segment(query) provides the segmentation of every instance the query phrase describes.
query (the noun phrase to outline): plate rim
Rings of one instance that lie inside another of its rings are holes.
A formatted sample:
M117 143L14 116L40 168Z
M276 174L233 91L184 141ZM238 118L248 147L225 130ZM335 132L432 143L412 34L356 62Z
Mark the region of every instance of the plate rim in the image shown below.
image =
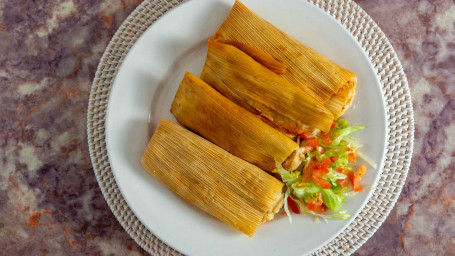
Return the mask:
M105 138L106 116L106 107L109 101L109 94L120 66L128 52L141 35L163 14L186 1L182 0L161 1L147 0L138 6L122 24L110 42L100 61L91 89L87 118L87 130L90 155L98 183L109 206L119 222L135 241L149 253L157 253L156 247L148 245L147 239L160 246L162 250L173 253L178 253L157 238L153 240L154 235L144 227L138 229L146 234L146 239L140 234L131 230L143 224L138 221L133 224L125 221L124 213L115 206L121 201L126 204L125 200L116 185L115 177L107 182L102 177L112 172L107 154ZM356 11L358 20L362 15L367 17L369 23L373 23L374 31L383 40L383 44L389 44L382 50L388 50L392 56L393 64L398 67L398 76L404 91L405 103L409 103L406 109L409 113L405 117L408 122L407 151L405 157L409 161L405 161L402 169L404 174L399 177L398 194L403 186L410 163L412 153L413 135L413 127L412 104L407 81L401 66L391 45L382 32L366 13L355 3L350 0L338 1L307 0L312 4L331 16L346 30L352 35L368 58L376 72L376 78L381 86L383 103L388 108L385 98L388 94L383 90L386 86L384 79L380 79L379 70L373 63L371 54L367 51L359 39L362 34L360 30L357 30L357 35L346 26L346 21L336 7L344 5L350 7ZM354 223L358 216L354 218L336 235L327 243L320 246L316 253L327 253L326 249L334 249L333 252L351 253L365 242L379 227L385 219L395 203L399 195L391 199L389 207L385 207L385 216L379 219L380 223L359 242L345 241L350 247L342 246L347 250L343 250L336 246L330 246L346 229ZM125 38L121 36L125 29L130 29L137 16L151 11L153 19L140 26L139 31L135 33L119 56L114 56L111 50L117 48L117 44ZM389 148L390 140L389 133L390 113L386 107L386 139L385 147ZM376 184L381 179L388 155L387 149L382 157L380 173L375 180ZM369 203L373 194L377 191L376 187L363 203L357 216L365 209L365 205ZM127 204L127 214L131 219L137 218ZM106 72L107 60L113 61L114 72L109 64L110 71ZM121 198L112 202L112 193ZM99 127L104 128L100 135L100 130L94 130ZM107 189L114 186L114 192ZM98 164L102 160L102 165ZM107 72L108 77L104 76ZM101 101L101 110L99 109Z
M137 204L133 203L131 196L125 194L128 189L122 181L120 174L123 170L118 168L112 156L112 142L110 123L115 115L114 97L110 96L107 104L106 117L106 147L110 166L116 183L125 201L133 213L144 226L155 236L163 242L181 253L186 254L193 255L190 249L183 246L178 242L174 241L159 233L159 229L147 223L147 216L142 213L136 208ZM385 101L380 82L376 74L367 54L364 51L361 46L351 34L332 16L306 1L296 0L294 3L300 3L304 5L313 12L316 12L325 18L330 19L330 22L344 33L346 32L348 37L354 41L351 43L356 45L362 56L368 63L368 68L374 73L375 89L379 89L381 115L384 114L381 118L383 125L380 130L384 138L380 159L378 162L378 168L375 174L375 177L371 186L375 187L380 177L385 156L388 132L387 126ZM351 224L367 203L374 191L372 188L364 192L366 196L355 210L351 212L352 216L343 222L340 228L328 235L328 237L309 250L299 253L299 255L303 255L310 254L318 250L338 236L342 232ZM120 90L121 85L119 81L119 77L132 55L130 53L135 51L141 38L137 40L125 56L124 60L119 65L118 70L111 87L111 94L115 95L114 91ZM180 8L191 4L209 4L210 1L204 0L194 0L192 1L187 1L172 9L166 16ZM144 31L143 35L147 33L155 24L154 23ZM204 43L203 39L200 43Z

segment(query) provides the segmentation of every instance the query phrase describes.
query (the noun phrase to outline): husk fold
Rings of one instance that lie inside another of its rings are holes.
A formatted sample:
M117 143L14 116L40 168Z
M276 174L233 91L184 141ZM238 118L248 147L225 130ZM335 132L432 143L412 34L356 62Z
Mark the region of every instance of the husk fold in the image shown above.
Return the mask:
M251 112L261 116L263 120L286 134L299 134L305 131L315 129L319 129L323 131L328 131L333 120L333 116L331 112L309 95L304 92L279 75L273 72L256 61L250 56L234 46L214 41L209 41L207 57L201 78L230 100Z
M352 83L356 84L355 74L335 63L319 53L288 35L265 20L250 10L240 2L236 1L230 13L213 38L219 40L233 41L245 44L268 53L285 66L288 71L281 76L310 95L319 102L325 103L344 87L352 88ZM342 93L337 96L339 101L345 103L349 101L349 94ZM346 104L340 108L347 108L349 104ZM336 119L338 111L335 111L334 116Z
M177 92L171 108L171 112L180 124L199 134L216 145L241 158L265 170L270 172L275 169L275 161L281 163L289 157L293 151L298 150L298 145L288 137L268 125L262 121L256 116L232 102L193 74L187 71L181 83Z

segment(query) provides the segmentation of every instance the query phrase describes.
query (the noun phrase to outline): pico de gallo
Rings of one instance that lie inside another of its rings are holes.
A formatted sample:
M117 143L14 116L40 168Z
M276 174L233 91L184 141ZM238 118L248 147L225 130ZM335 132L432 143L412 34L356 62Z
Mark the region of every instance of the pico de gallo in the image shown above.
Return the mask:
M286 185L286 189L284 203L284 210L292 223L291 211L295 214L310 214L315 215L317 219L321 216L324 220L331 219L346 219L350 217L349 213L345 211L340 211L340 208L345 201L345 198L363 190L362 179L367 170L366 165L355 165L359 156L375 169L377 165L370 159L358 151L362 145L353 137L349 136L354 132L367 128L359 125L349 126L347 121L340 118L335 121L332 125L330 131L326 133L318 131L302 133L297 141L300 145L300 149L303 160L302 164L295 170L289 171L285 169L277 162L274 172L278 174Z

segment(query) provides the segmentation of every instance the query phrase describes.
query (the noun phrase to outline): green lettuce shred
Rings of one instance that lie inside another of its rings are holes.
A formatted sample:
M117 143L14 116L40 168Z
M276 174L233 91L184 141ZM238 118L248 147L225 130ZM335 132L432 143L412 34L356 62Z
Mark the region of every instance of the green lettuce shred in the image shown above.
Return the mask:
M333 218L341 220L345 220L349 218L350 217L352 216L346 211L340 211L338 212L337 212L331 215Z
M301 179L301 176L299 171L288 171L282 167L282 165L278 162L276 160L276 169L272 172L274 173L278 173L281 177L282 181L287 185L293 184Z
M344 204L345 199L344 195L341 193L335 193L333 190L329 189L322 189L322 198L324 203L327 207L329 209L336 212L341 206L343 202Z
M302 183L303 172L305 167L290 171L284 169L280 163L276 161L276 168L273 172L279 174L283 182L286 186L286 196L290 196L297 204L303 214L311 214L317 217L321 217L326 221L329 219L335 219L344 220L352 216L345 211L340 211L346 197L352 194L352 188L344 188L337 182L347 178L346 174L338 172L338 168L345 170L352 170L349 160L348 154L362 146L354 137L350 136L353 132L360 131L367 127L358 125L350 126L346 120L339 118L336 122L335 127L331 129L331 133L332 142L328 145L320 144L323 150L315 150L307 153L303 158L303 166L308 166L309 162L315 160L321 162L331 157L332 163L328 168L329 172L322 177L331 183L331 188L325 190L311 180ZM334 213L325 212L321 214L311 211L306 208L306 204L312 199L317 201L319 194L321 194L323 203L330 210ZM317 137L322 143L323 139L322 134L318 134Z
M338 119L336 122L336 126L332 129L332 133L331 131L333 141L332 142L330 146L335 146L340 144L344 137L345 137L354 132L362 130L366 128L366 126L356 125L352 126L348 126L348 122L346 120L342 119Z

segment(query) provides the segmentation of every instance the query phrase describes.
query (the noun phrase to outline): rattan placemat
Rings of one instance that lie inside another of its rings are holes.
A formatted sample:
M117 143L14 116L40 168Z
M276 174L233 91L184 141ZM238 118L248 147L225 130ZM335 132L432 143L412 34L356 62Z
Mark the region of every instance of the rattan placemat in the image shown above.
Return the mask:
M354 37L360 44L368 56L375 69L381 83L387 109L388 129L388 137L386 155L382 173L373 194L361 212L347 228L330 242L314 253L316 255L331 255L350 254L360 247L376 231L386 218L397 200L404 184L411 160L414 128L411 98L406 77L397 56L390 43L378 26L357 4L350 0L307 0L331 15L341 23ZM135 9L123 23L110 42L101 59L92 86L88 109L88 141L91 159L96 177L102 192L107 202L115 216L126 231L144 250L154 255L179 255L179 253L161 241L148 230L136 217L125 201L115 181L108 159L105 137L105 122L108 99L114 79L123 60L132 46L146 29L165 13L186 0L146 0Z

